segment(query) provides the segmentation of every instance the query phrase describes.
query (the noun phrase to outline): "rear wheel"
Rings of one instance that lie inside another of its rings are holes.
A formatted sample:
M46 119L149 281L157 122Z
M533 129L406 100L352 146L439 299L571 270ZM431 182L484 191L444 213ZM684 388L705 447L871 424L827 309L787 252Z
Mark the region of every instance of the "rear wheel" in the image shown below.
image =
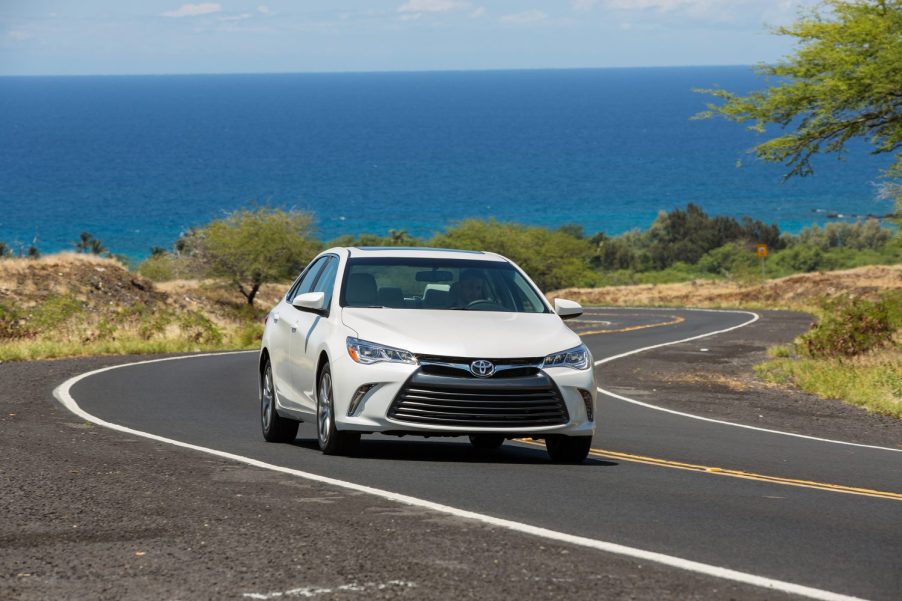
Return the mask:
M356 448L360 439L360 432L343 432L338 430L335 422L331 371L328 364L322 368L317 389L317 434L319 447L324 454L331 455L342 455L352 453Z
M582 463L587 457L591 446L592 436L577 436L553 435L546 437L545 442L547 451L553 461L557 463Z
M260 388L261 414L261 422L264 439L268 442L290 442L294 440L297 434L299 423L298 421L282 417L277 413L271 364L267 358L263 371Z
M484 451L494 450L501 447L505 439L504 435L492 434L475 434L469 436L470 442L474 449Z

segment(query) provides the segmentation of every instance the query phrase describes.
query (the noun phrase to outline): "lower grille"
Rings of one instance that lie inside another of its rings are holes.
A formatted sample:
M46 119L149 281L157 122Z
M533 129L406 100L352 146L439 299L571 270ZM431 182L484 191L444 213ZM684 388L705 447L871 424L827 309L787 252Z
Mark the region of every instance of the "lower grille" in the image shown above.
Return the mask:
M459 426L507 428L526 428L566 424L569 420L567 409L556 386L548 376L541 372L525 377L494 379L482 379L441 376L417 371L408 380L399 392L388 411L388 417L398 421L439 426Z

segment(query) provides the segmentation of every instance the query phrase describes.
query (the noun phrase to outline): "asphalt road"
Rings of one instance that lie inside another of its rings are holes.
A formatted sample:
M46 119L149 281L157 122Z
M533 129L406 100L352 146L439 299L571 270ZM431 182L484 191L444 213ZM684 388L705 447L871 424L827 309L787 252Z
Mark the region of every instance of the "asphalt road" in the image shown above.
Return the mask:
M543 448L508 442L496 456L476 456L462 439L365 437L359 457L325 457L316 450L314 427L304 423L294 445L265 444L259 430L254 352L149 363L110 370L83 379L72 387L71 395L83 410L103 420L168 438L505 519L839 593L875 599L902 598L902 500L795 486L754 477L728 477L715 470L735 470L767 476L902 494L902 453L795 437L688 418L604 396L599 399L599 429L593 448L655 459L657 465L629 459L594 458L580 466L551 465ZM730 328L751 319L746 313L669 310L609 310L591 310L575 325L598 360L646 347ZM707 472L663 464L660 460L711 467ZM605 364L598 366L600 384L604 388ZM641 354L617 359L641 363ZM699 353L705 353L705 338L698 340ZM641 399L654 404L652 390Z

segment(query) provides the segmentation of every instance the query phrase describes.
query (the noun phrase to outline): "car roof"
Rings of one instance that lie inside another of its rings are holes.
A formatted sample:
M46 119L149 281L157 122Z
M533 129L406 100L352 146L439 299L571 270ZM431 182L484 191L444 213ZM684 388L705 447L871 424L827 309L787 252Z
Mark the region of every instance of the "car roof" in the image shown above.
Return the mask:
M349 254L349 258L358 258L369 257L376 258L397 257L441 259L441 258L456 259L507 262L505 258L495 253L471 250L421 247L384 247L362 246L360 247L345 247Z

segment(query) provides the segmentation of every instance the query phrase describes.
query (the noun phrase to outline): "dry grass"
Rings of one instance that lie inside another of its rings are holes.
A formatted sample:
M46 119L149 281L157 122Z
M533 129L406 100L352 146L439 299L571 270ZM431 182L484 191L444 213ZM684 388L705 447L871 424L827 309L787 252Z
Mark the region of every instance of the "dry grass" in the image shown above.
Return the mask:
M778 384L790 383L822 397L841 400L861 407L869 411L889 415L902 419L902 349L897 347L873 352L849 359L777 358L756 366L756 370L766 381Z
M214 281L175 282L159 285L128 271L115 260L64 252L38 259L0 259L0 360L20 360L104 354L178 352L257 347L262 330L262 317L288 285L266 286L258 297L257 308L249 307L242 296L227 283Z
M559 297L571 299L586 305L625 306L680 306L808 309L818 304L820 299L846 295L873 299L883 290L902 289L902 265L870 266L841 271L794 275L778 279L752 283L729 281L696 280L691 282L659 285L649 284L588 289L584 288L570 288L548 293L549 298Z

